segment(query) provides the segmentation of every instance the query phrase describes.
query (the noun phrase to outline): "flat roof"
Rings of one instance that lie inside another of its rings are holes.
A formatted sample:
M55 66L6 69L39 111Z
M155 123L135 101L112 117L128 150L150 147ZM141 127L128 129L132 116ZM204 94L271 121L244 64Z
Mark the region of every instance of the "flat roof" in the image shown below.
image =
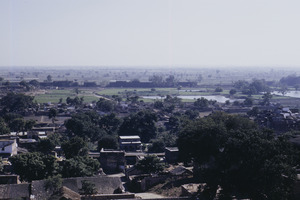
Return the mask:
M119 136L120 139L139 139L141 138L137 135L134 135L130 136Z
M140 141L136 141L134 142L121 142L121 145L132 144L141 144L141 142Z

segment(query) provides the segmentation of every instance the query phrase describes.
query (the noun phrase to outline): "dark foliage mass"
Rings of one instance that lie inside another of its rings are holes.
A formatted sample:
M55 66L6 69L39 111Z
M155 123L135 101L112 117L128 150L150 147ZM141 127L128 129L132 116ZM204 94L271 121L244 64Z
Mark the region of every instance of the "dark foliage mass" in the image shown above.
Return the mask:
M57 163L55 162L56 158L55 157L50 155L46 155L39 153L34 152L34 153L19 154L19 155L14 156L9 159L13 166L13 168L14 172L20 176L21 181L28 181L44 179L49 177L55 174L57 169Z
M138 135L141 137L141 141L144 142L148 142L155 137L157 133L157 129L155 125L156 120L157 122L157 118L156 114L148 110L144 110L124 118L124 120L119 130L119 135Z
M35 108L36 104L33 101L34 97L28 96L23 94L9 93L6 96L2 97L0 101L0 105L3 107L2 111L3 113L12 112L19 113L23 113L30 108Z
M190 124L181 131L178 140L178 144L182 158L186 161L193 159L198 166L194 169L200 181L207 183L210 189L206 194L213 196L218 186L222 186L222 194L224 198L239 193L254 199L287 199L290 197L295 179L295 171L293 167L296 163L296 151L287 140L285 137L274 137L270 131L260 130L252 121L240 116L233 116L222 113L215 113L209 117L200 119Z
M291 76L284 77L280 79L280 83L285 85L292 86L300 85L300 76L290 75Z

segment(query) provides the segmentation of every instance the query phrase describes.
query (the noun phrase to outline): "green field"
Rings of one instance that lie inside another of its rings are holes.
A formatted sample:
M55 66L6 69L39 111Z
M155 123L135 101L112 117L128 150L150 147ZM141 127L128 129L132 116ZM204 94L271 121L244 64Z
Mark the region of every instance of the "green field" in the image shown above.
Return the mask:
M222 92L216 93L213 88L182 88L179 90L176 88L154 88L154 90L150 88L120 88L98 89L89 89L83 88L85 89L79 88L79 94L75 94L75 90L70 88L71 89L51 90L47 90L44 94L35 94L35 100L39 103L47 103L49 102L54 103L58 103L62 97L62 102L66 102L66 98L69 97L73 98L77 96L79 97L84 97L84 101L89 103L98 100L101 96L110 97L113 95L118 95L124 99L122 100L126 100L127 96L131 96L136 95L142 97L138 100L142 100L145 102L153 102L157 100L153 99L146 99L141 96L160 96L165 97L166 95L181 96L187 96L210 95L218 95L229 96L229 90L223 90ZM273 95L272 99L275 100L286 99L289 97L279 96ZM233 96L239 98L245 98L248 96L239 92ZM262 99L262 95L252 95L251 98L258 100ZM190 99L183 99L182 102L193 102L196 100Z
M35 100L39 103L47 103L49 102L54 103L58 103L60 99L64 100L61 102L65 103L68 96L69 97L73 98L77 96L77 95L73 89L65 89L63 90L47 90L45 94L36 94L34 100ZM80 90L79 94L78 95L79 98L84 97L84 102L91 102L96 101L100 98L96 96L95 96L92 91L88 90Z

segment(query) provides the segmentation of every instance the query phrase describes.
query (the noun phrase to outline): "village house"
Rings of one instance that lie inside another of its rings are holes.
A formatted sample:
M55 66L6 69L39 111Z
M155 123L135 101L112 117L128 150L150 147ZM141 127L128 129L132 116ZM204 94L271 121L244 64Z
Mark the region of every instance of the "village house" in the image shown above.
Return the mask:
M121 150L128 151L140 151L141 149L141 140L139 136L135 135L131 136L119 136L119 146Z
M8 157L15 155L17 155L17 147L18 147L15 139L13 140L0 140L0 156L3 157L7 158Z
M113 173L124 172L126 164L125 153L124 151L117 150L101 149L100 154L100 158L99 160L102 168L105 173Z

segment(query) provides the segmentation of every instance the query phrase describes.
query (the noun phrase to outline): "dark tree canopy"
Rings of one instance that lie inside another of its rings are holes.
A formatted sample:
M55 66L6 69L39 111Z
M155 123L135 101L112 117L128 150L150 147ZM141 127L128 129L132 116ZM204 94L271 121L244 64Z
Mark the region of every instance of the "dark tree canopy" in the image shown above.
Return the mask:
M153 173L158 173L163 171L164 167L164 165L162 164L157 156L146 156L145 158L141 160L136 164L136 168L146 174Z
M81 192L81 194L88 195L96 194L97 192L97 190L94 183L91 182L86 180L82 180L84 181L81 181L82 185Z
M105 133L105 131L99 127L99 122L100 116L95 112L87 112L83 113L78 113L73 115L72 118L65 121L65 125L69 132L77 136L95 141L100 139Z
M87 144L82 138L78 137L73 137L75 138L72 138L68 141L62 144L62 149L67 159L70 158L77 156L87 156L88 154L88 149Z
M289 76L281 78L280 80L280 84L291 86L294 86L299 85L300 81L300 76L293 75L289 75Z
M33 152L35 153L31 153L21 154L8 158L12 164L14 172L20 176L21 181L26 181L39 180L47 178L53 175L57 172L57 165L55 157L50 155L42 155L44 154Z
M115 107L115 103L114 101L102 98L100 98L96 104L98 109L101 111L105 112L109 112L113 111Z
M61 173L64 178L73 177L77 177L92 176L96 174L100 167L100 163L96 160L88 157L81 156L78 156L62 161L61 166L62 168Z
M117 149L118 147L118 142L116 136L106 135L107 136L103 136L98 142L98 150L101 150L102 148L107 149Z
M3 106L3 111L4 113L11 112L23 113L26 110L30 108L35 108L35 104L33 101L34 97L28 96L24 94L8 93L6 96L2 97L1 101L0 99L0 105Z
M284 137L275 138L270 131L263 131L256 127L254 123L246 118L239 116L228 115L223 113L215 113L208 117L199 119L186 127L180 134L178 140L178 146L182 157L186 159L193 159L197 166L194 170L200 179L208 184L210 189L217 189L218 185L222 187L222 193L224 197L239 193L253 199L288 199L291 194L295 178L295 172L293 168L296 164L295 153L297 152ZM215 194L215 190L211 193Z
M144 110L137 113L129 115L128 117L125 117L123 122L119 130L119 135L138 135L141 137L141 141L144 142L148 142L155 137L157 133L157 129L155 123L157 121L157 117L156 114L148 110Z
M3 118L0 117L0 135L9 134L10 132L10 131L9 127L8 127L3 119Z

